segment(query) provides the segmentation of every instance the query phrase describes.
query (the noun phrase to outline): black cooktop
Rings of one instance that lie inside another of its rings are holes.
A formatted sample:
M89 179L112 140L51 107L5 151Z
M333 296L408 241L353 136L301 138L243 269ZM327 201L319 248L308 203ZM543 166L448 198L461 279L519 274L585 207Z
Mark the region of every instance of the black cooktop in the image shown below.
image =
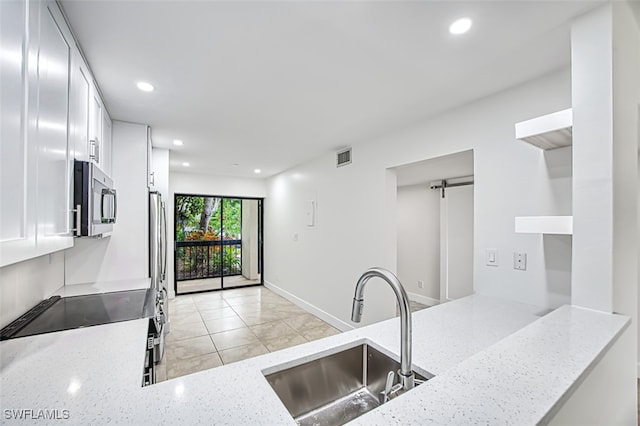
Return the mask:
M153 316L154 306L153 289L135 290L67 297L54 296L42 302L0 331L0 340L22 337L52 332L111 323Z

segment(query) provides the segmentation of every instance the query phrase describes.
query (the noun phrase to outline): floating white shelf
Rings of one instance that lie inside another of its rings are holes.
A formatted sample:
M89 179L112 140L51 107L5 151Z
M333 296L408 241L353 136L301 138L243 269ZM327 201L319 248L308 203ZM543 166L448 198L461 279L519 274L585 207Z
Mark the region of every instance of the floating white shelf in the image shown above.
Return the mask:
M526 217L515 217L515 232L520 233L558 234L567 235L572 235L573 231L573 216L528 216Z
M516 139L522 140L540 148L546 150L564 147L572 144L572 108L535 118L515 124L515 129Z

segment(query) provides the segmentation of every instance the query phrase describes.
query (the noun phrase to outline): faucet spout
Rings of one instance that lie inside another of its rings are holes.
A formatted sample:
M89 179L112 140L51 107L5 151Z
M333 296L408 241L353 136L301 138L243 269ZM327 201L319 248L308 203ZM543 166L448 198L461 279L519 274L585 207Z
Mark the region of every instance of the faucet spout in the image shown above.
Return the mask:
M412 363L411 333L412 333L411 315L409 301L407 294L402 285L396 276L388 270L381 268L370 268L360 277L356 285L355 293L352 308L352 322L360 322L364 305L364 289L367 283L371 278L376 277L381 278L390 285L394 292L397 299L400 312L401 334L400 350L401 366L399 374L400 382L405 390L413 389L414 385L414 375L411 367Z

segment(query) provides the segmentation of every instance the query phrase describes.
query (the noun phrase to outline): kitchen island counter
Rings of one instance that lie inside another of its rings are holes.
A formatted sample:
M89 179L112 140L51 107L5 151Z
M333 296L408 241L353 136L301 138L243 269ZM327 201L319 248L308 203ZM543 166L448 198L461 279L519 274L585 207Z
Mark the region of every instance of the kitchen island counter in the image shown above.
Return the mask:
M396 318L320 340L141 388L146 320L131 321L5 341L0 344L1 362L1 383L0 396L4 423L15 421L11 410L67 410L70 424L196 424L275 425L295 423L264 377L263 372L297 364L360 342L369 342L389 354L399 354L399 322ZM429 372L437 376L408 393L354 420L355 424L409 424L494 423L535 424L546 419L551 409L565 398L570 389L629 324L629 318L565 306L546 315L535 307L476 295L413 313L413 363L417 371Z

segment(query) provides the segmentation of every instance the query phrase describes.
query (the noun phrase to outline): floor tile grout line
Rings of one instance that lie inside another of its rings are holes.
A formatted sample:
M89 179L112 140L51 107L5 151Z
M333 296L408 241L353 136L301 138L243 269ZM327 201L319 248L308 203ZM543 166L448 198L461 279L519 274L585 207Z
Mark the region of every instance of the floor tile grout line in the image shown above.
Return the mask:
M221 352L215 344L212 335L217 333L209 333L209 329L206 325L206 321L211 321L230 317L225 317L205 320L202 314L201 310L213 310L230 308L245 326L243 327L217 332L219 333L246 328L256 337L258 343L268 352L273 352L281 349L270 350L267 346L266 341L282 337L278 336L272 339L262 339L250 328L274 322L278 322L282 323L293 332L292 338L298 337L306 342L313 341L308 339L299 331L294 328L284 320L305 315L309 315L321 321L323 324L316 327L311 327L309 330L320 328L326 326L333 328L332 326L309 312L296 313L290 316L285 311L286 316L277 316L277 320L261 322L257 324L250 325L242 316L240 307L244 305L253 304L254 302L244 303L235 305L230 305L223 295L221 299L226 306L210 309L203 308L196 302L191 300L199 315L200 321L204 326L213 345L215 351L211 353L203 354L185 358L185 360L192 359L201 356L216 354L223 365L227 364L222 360ZM260 305L268 310L272 310L281 314L284 312L278 310L277 305L281 304L284 306L297 306L277 295L269 293L268 289L260 288L257 292L261 295L255 303ZM247 344L225 349L224 350L236 349L240 347L253 345L254 343ZM253 297L250 293L248 296L235 296L235 298L240 297ZM205 305L206 301L200 304ZM263 292L266 297L262 297ZM237 362L238 360L237 360L228 363ZM168 365L164 366L168 370ZM177 343L180 339L174 341ZM177 363L182 360L176 360ZM196 337L204 337L202 336L193 336ZM262 312L262 309L257 310Z

